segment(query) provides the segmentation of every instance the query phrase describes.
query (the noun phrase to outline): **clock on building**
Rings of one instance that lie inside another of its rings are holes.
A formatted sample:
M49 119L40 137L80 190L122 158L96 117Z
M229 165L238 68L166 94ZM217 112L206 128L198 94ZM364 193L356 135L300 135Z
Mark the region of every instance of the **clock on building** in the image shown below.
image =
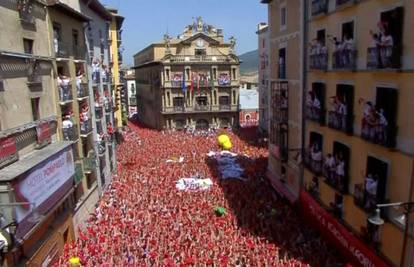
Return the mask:
M203 39L199 39L196 41L196 45L199 49L200 48L204 47L204 40Z

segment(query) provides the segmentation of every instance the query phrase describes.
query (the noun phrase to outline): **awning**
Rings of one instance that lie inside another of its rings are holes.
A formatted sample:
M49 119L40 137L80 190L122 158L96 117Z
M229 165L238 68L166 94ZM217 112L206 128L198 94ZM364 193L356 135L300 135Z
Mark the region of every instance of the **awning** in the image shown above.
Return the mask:
M350 261L359 266L380 267L385 267L389 266L386 262L379 257L375 252L367 246L343 225L339 222L328 212L315 201L311 195L304 190L302 190L300 196L300 204L303 215L307 223L319 230L320 234L332 245L334 245L343 256Z
M31 153L20 158L20 160L2 169L0 173L0 182L9 182L33 168L55 154L63 150L72 144L72 142L63 141L59 142L53 143L44 148L40 150L36 150Z

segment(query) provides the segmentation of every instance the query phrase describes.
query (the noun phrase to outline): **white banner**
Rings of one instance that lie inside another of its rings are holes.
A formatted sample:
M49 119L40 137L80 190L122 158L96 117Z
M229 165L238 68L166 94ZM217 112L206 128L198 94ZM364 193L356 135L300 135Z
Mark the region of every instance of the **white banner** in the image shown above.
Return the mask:
M42 163L36 167L24 178L15 186L16 201L20 202L27 202L34 203L36 207L40 206L46 200L70 179L72 179L75 172L72 150L71 149L62 151L50 158L48 162ZM26 206L18 206L16 209L16 216L17 222L21 222L30 212L30 207Z

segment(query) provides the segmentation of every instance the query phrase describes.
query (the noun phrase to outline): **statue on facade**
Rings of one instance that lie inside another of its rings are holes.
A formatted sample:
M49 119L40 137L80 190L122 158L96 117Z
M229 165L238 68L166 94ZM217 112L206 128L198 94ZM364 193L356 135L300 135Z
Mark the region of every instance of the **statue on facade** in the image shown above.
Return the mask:
M230 44L230 51L231 53L235 53L236 39L234 36L232 36L229 38Z
M171 52L171 48L170 50L171 45L171 41L172 39L168 34L167 32L165 35L164 33L164 40L165 48L165 52L166 54L170 54Z

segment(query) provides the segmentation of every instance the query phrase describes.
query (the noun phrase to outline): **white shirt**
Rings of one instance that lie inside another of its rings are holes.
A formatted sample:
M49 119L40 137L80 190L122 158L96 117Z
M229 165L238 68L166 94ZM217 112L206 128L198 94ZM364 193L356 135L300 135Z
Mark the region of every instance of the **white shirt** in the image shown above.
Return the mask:
M337 175L344 176L345 174L344 170L345 166L345 162L344 161L340 161L337 166L336 169L336 171Z
M366 186L365 184L366 190L367 192L372 195L376 195L377 193L377 187L378 183L374 179L367 177L365 180Z
M62 122L62 127L66 129L69 128L73 127L73 122L69 119L64 119Z
M319 100L315 97L313 101L313 107L319 109L321 108L321 104Z

